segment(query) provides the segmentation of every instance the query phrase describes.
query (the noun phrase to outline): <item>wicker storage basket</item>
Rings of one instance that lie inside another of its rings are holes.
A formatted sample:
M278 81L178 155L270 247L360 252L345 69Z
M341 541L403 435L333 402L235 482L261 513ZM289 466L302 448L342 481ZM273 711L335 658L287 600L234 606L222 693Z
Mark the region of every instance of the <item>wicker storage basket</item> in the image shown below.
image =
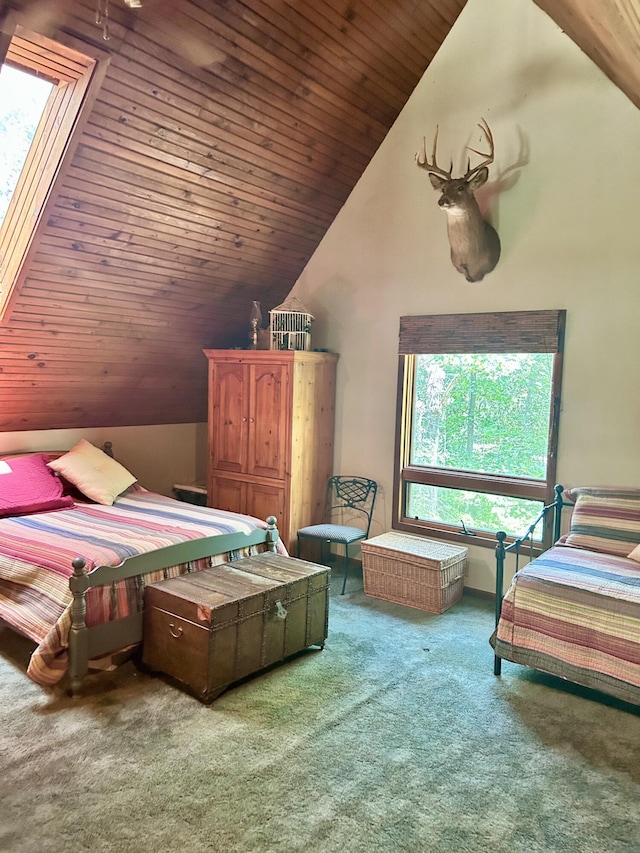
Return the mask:
M396 603L413 607L435 613L441 613L460 600L463 591L465 566L468 548L436 541L404 533L389 532L361 542L364 588L365 594Z

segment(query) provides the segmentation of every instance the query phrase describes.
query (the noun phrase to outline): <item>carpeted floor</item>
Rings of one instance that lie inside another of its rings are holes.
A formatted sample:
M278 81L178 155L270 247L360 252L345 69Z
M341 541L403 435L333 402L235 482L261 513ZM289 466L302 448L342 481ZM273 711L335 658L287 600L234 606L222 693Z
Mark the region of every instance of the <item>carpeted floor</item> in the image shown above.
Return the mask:
M351 578L347 595L338 596L340 577L333 578L329 638L324 651L313 650L227 692L208 707L159 679L138 672L132 663L92 679L87 695L72 701L60 693L48 694L24 676L31 644L0 628L0 850L21 853L96 851L229 852L396 853L537 853L640 853L640 710L507 663L501 679L494 678L489 640L493 621L492 605L467 596L446 614L436 616L365 597L358 577Z

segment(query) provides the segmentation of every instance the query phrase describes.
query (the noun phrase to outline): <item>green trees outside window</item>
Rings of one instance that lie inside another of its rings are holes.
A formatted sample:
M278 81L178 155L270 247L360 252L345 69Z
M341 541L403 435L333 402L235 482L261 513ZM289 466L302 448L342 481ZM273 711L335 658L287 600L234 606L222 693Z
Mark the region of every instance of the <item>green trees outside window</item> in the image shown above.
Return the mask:
M394 526L403 530L495 546L495 532L502 529L515 536L523 533L545 504L553 500L557 454L562 358L566 312L560 309L524 312L412 316L400 318L398 406L394 487Z
M416 356L410 450L410 465L533 478L544 482L546 472L551 396L553 357L547 353L514 353L510 354L431 354ZM502 528L519 532L539 510L540 502L416 484L411 486L407 513L414 517L490 531Z
M52 88L51 83L34 75L4 64L0 69L0 225L4 219L31 145Z

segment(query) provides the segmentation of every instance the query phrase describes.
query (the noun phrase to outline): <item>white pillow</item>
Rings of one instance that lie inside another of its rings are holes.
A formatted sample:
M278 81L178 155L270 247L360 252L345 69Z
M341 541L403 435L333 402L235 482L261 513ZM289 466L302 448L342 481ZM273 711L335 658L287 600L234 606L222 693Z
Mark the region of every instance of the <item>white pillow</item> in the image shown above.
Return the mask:
M639 562L640 562L640 544L638 544L628 555L628 557Z
M79 489L85 496L102 505L112 505L119 494L136 482L136 478L123 466L101 450L82 438L69 452L48 463L49 467L65 478Z

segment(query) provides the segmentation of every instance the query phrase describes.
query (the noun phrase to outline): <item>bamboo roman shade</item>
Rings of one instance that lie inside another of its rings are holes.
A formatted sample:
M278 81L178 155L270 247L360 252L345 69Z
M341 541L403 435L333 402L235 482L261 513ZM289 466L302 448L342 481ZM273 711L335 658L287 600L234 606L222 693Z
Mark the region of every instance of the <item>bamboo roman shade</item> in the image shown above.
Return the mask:
M566 313L565 309L559 310L406 316L400 318L399 343L399 355L428 353L473 353L562 352Z

